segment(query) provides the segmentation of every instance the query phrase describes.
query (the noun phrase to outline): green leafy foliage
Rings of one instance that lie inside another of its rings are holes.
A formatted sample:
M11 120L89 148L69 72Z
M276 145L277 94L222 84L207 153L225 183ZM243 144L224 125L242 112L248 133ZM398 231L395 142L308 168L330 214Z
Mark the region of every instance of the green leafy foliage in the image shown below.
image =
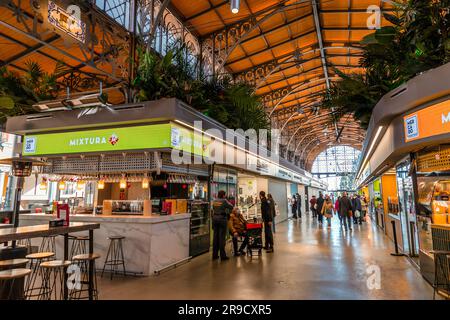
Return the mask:
M208 116L230 128L252 129L269 129L270 123L259 97L255 95L252 88L247 85L233 83L229 77L217 78L208 78L196 72L197 67L190 64L187 59L185 46L178 44L162 57L155 53L141 50L139 54L139 62L137 76L132 84L137 92L137 100L142 101L164 98L178 98Z
M333 84L329 91L323 95L324 107L336 109L337 116L352 113L365 129L369 122L372 111L376 104L384 95L422 72L450 62L450 0L432 1L425 1L409 0L396 3L397 9L395 14L384 14L385 18L393 24L393 26L386 26L365 37L361 42L363 46L363 56L361 63L365 70L364 74L354 74L346 75L337 71L342 80Z
M55 70L51 73L44 72L39 62L29 61L25 65L25 72L21 74L13 72L4 67L0 69L0 122L3 123L8 116L20 115L28 113L32 111L32 105L39 101L54 99L57 95L59 88L57 83L57 79L61 73L67 70L63 63L59 62L55 65Z

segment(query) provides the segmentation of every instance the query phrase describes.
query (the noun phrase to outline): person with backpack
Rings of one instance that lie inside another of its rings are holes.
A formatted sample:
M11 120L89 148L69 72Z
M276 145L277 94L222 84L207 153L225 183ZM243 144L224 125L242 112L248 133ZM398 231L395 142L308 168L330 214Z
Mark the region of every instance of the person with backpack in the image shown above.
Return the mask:
M213 260L219 259L219 253L222 261L230 259L226 255L225 247L226 241L226 235L228 223L228 218L230 213L233 209L233 205L226 200L226 195L225 191L221 190L218 193L218 198L212 202L212 217L213 239Z

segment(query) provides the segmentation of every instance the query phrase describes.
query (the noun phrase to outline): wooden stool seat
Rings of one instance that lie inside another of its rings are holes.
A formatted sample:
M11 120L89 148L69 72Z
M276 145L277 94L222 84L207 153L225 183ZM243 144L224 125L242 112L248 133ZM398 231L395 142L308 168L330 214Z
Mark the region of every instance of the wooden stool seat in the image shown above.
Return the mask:
M8 268L12 267L16 267L27 264L30 261L27 259L11 259L9 260L0 260L0 269Z
M12 269L8 270L0 271L0 280L4 281L5 280L10 280L14 279L23 278L30 274L31 272L31 270L26 268L20 268L16 269Z
M89 240L89 236L75 236L74 238L77 240L83 240L87 241Z
M106 239L113 240L119 240L123 239L122 240L126 238L123 236L110 236Z
M93 260L95 260L101 257L99 254L94 253L92 254L82 254L74 256L73 259L75 261Z
M51 257L55 256L55 253L53 252L39 252L37 253L33 253L26 256L27 259L36 259L38 260L51 258Z
M71 265L71 261L65 260L67 261L57 260L54 260L50 261L46 261L41 263L40 266L42 268L52 269L57 268L62 268L67 267Z

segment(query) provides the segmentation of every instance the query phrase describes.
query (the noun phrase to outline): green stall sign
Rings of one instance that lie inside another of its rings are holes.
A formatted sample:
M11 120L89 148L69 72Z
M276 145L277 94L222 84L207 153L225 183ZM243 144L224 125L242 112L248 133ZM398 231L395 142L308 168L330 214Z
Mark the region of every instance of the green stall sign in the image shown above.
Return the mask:
M204 138L196 136L194 139L194 133L190 130L171 123L165 124L148 125L103 129L67 132L44 134L27 135L24 137L23 152L23 156L32 156L70 154L94 152L107 152L164 148L173 148L193 153L199 155L205 154L206 147L207 143Z

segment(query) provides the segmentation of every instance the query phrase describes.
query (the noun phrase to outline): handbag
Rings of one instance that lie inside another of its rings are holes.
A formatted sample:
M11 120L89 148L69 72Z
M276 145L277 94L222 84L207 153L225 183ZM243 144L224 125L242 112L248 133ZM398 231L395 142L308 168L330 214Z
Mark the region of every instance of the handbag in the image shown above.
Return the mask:
M358 218L360 217L360 211L359 210L355 210L355 217Z
M353 216L353 214L352 210L348 210L348 216L351 217Z

